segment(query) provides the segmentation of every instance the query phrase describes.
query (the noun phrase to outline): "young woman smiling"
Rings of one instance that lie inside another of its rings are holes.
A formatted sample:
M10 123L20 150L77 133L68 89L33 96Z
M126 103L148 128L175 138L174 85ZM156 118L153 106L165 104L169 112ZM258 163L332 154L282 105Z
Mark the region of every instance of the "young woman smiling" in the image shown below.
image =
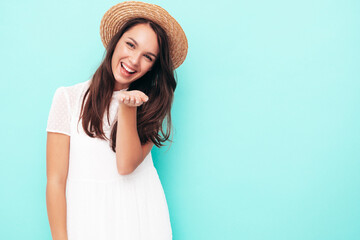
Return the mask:
M101 38L106 50L106 56L90 80L66 87L59 87L55 92L48 119L47 132L47 187L46 196L49 221L53 239L85 240L98 239L172 239L172 232L166 198L151 156L152 145L160 147L169 139L171 130L171 109L176 83L173 71L184 62L187 52L187 39L180 25L163 9L157 5L131 1L117 4L108 10L101 20L100 29ZM163 123L165 119L167 128L163 130Z

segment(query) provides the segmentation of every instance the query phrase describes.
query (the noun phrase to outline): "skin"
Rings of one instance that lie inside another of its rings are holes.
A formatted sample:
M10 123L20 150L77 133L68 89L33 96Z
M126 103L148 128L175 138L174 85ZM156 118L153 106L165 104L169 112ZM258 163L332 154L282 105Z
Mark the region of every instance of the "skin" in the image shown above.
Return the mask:
M46 172L47 176L46 195L46 200L48 216L52 237L53 240L67 240L66 211L66 201L65 196L66 182L68 170L70 142L70 136L61 133L47 132L46 157Z
M116 81L115 90L123 89L128 87L130 83L138 79L151 70L159 53L159 48L156 34L148 24L139 24L134 26L122 35L117 44L112 59L112 70ZM151 150L154 144L150 141L142 146L138 135L136 118L137 112L137 107L148 101L148 97L143 92L136 90L132 91L122 91L116 96L119 102L116 150L117 166L119 174L124 175L132 173L148 154ZM124 70L122 64L131 70L136 72L133 74L124 74Z
M150 71L157 57L159 52L159 48L157 40L157 35L148 24L139 24L134 26L127 31L123 35L119 40L115 48L112 58L111 62L113 75L116 81L115 86L115 90L118 90L126 88L130 85L130 83L138 79L143 76L146 72ZM129 69L137 71L129 76L122 74L121 68L121 63L125 64Z
M113 74L116 80L115 91L126 88L133 82L150 70L158 56L159 50L156 34L148 24L139 24L126 31L118 42L111 61ZM70 136L61 133L47 132L46 160L47 175L46 198L49 223L53 240L67 240L66 215L66 204L65 193L69 162ZM151 141L141 146L136 126L137 126L136 119L137 107L147 102L149 98L142 91L135 90L133 91L121 91L118 95L119 106L118 111L118 121L116 151L117 170L120 175L126 175L132 173L148 154L154 145ZM122 74L121 63L124 63L129 69L137 71L130 75Z

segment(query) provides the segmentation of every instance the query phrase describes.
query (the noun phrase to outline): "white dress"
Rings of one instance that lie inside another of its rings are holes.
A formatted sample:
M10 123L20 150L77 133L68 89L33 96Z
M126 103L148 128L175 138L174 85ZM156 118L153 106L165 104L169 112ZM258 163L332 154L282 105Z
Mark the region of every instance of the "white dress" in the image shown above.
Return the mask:
M70 136L70 143L69 166L66 189L67 217L67 231L69 240L172 240L172 233L167 202L164 193L159 177L153 163L151 151L142 162L130 175L120 175L117 171L115 154L111 149L108 141L90 137L84 133L81 120L77 128L78 119L80 112L82 99L92 79L88 80L68 87L59 87L54 94L48 118L46 131L62 133ZM122 89L113 93L110 109L110 126L107 121L106 111L104 115L104 132L109 139L111 128L117 116L118 101L114 98Z

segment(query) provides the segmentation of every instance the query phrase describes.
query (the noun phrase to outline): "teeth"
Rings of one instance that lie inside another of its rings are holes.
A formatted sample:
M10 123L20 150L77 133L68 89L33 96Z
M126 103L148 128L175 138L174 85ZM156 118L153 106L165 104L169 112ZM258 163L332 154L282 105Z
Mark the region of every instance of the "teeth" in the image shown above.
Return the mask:
M122 65L128 72L132 73L136 72L131 70L128 68L128 66L127 68L125 64L122 64Z

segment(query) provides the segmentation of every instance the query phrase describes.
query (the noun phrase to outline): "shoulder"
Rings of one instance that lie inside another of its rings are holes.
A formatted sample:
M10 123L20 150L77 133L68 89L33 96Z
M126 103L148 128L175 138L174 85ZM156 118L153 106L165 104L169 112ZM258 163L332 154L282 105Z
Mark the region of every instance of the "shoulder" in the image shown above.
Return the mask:
M64 92L70 96L71 95L72 95L84 92L86 91L90 83L91 79L73 85L67 86L63 86L58 88L62 88Z
M72 85L68 86L62 86L57 89L57 91L61 91L66 99L67 99L70 105L75 104L78 99L83 95L90 85L91 79Z

